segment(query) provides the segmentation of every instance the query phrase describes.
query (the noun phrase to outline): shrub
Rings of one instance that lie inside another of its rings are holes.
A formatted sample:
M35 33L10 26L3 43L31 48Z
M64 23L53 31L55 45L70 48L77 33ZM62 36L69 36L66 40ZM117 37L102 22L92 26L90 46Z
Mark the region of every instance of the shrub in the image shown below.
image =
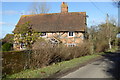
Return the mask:
M3 75L7 74L11 74L19 72L25 69L27 69L29 61L28 58L29 60L28 56L29 58L29 53L27 53L31 51L10 51L8 52L3 52L2 55L3 60L2 61L2 65L3 69L2 67L2 73Z
M32 59L30 66L31 64L31 68L38 68L46 66L51 64L54 63L60 62L65 60L69 60L75 58L81 57L82 56L89 55L90 53L90 48L88 42L84 43L79 46L73 47L67 47L62 45L51 47L50 46L50 45L45 48L41 48L40 46L40 49L33 50L33 52L31 56L31 61ZM39 45L38 43L37 47Z
M25 51L15 51L3 52L3 74L11 74L19 72L26 69L34 69L44 67L52 64L55 63L63 61L68 60L75 58L77 58L82 56L89 55L90 53L90 49L89 44L90 43L86 42L82 44L79 45L81 46L71 47L67 47L63 45L49 47L52 45L48 45L45 47L40 47L40 49L29 50Z
M105 41L98 41L95 45L95 52L105 52L109 47L107 42Z
M14 34L6 34L6 35L2 40L3 45L5 43L13 43Z
M6 43L2 45L2 51L10 51L11 50L13 45L10 43Z

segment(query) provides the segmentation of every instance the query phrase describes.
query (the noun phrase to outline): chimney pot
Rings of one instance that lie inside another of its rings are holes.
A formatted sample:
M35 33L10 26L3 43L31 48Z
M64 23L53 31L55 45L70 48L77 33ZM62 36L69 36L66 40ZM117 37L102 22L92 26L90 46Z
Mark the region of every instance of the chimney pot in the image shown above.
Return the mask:
M64 2L62 2L61 7L61 13L67 13L68 11L68 5Z

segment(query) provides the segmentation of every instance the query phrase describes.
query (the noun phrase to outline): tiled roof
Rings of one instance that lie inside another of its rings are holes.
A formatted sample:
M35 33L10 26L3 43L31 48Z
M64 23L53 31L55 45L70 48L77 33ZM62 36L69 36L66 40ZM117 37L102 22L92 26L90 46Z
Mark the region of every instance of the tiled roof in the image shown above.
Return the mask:
M32 25L32 29L35 31L40 32L47 32L62 31L85 31L86 25L86 12L70 12L66 13L57 13L43 14L27 15L25 15L21 16L21 17L17 25L18 26L23 24L29 21L30 23L28 24ZM19 28L20 27L16 27L13 32L16 33L19 31L20 31Z

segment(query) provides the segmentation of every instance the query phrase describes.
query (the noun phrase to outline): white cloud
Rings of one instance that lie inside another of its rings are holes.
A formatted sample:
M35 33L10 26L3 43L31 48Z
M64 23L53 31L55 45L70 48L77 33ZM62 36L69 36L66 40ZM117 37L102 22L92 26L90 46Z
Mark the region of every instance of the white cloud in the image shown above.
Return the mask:
M19 14L19 12L17 11L11 10L8 10L0 12L0 14L4 15L3 14L11 15L15 14Z
M0 25L13 25L14 26L16 24L5 22L0 22Z
M31 11L23 11L25 10L20 11L8 10L4 11L1 12L0 10L0 14L5 15L13 15L17 14L22 15L27 15L31 13Z

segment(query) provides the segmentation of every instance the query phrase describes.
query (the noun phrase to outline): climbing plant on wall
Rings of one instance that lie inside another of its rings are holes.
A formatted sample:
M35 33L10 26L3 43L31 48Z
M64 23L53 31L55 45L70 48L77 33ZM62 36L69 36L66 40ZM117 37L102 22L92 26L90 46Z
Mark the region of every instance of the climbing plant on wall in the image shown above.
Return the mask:
M16 37L19 37L18 41L20 42L18 43L23 43L27 44L25 45L27 48L31 48L33 43L34 43L39 36L39 33L34 31L32 28L32 24L31 26L29 21L21 25L17 26L16 27L20 28L18 30L18 34L17 32L18 36Z

